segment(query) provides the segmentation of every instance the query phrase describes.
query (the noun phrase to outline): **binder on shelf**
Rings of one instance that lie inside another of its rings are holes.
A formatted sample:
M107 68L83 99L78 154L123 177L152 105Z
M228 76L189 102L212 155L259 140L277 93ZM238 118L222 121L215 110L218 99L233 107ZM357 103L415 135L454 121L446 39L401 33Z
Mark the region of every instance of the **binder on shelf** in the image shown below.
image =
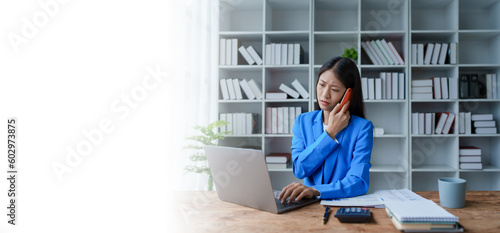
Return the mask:
M441 84L440 77L434 77L432 78L433 82L433 85L434 99L439 99L443 98L441 96Z
M392 99L392 84L393 86L392 79L392 73L390 72L385 72L385 76L382 76L385 81L385 98L388 99Z
M444 126L447 121L448 115L450 113L446 112L439 112L437 113L436 114L436 119L440 118L439 119L437 122L435 129L435 134L442 134Z
M484 74L480 74L479 76L478 74L478 89L477 94L478 92L477 98L487 98L487 87L486 76Z
M457 64L457 60L456 62L457 56L457 43L450 43L450 47L448 55L449 57L449 64Z
M453 133L453 128L452 128L454 124L453 125L455 118L455 114L453 113L449 113L445 123L443 127L443 129L442 134L446 134Z
M249 85L257 100L258 100L262 99L263 95L262 97L262 92L258 85L256 83L252 78L249 82L248 80L248 85Z
M294 45L292 44L288 44L287 46L288 50L287 55L287 64L292 65L294 64Z
M368 95L369 95L368 99L374 100L375 98L375 82L374 78L368 78Z
M278 107L277 110L277 133L279 134L283 134L284 132L284 111L283 107Z
M300 64L303 64L304 62L304 53L302 48L300 44L299 43L295 43L297 44L294 44L294 63L292 63L296 65Z
M232 82L233 80L234 91L235 89L236 98L237 100L241 100L243 98L242 95L240 86L239 81L238 79L233 79Z
M417 65L417 44L412 44L412 52L411 56L412 56L411 61L412 63L410 64L414 65Z
M262 65L263 63L263 62L260 56L254 48L250 45L251 46L248 46L247 50L250 55L253 59L257 65Z
M434 46L433 52L431 60L431 64L435 64L434 65L438 64L439 57L441 50L441 43L435 43Z
M385 72L381 72L379 75L379 77L381 81L381 86L382 86L381 90L382 94L380 95L382 95L382 99L388 99L387 96L387 89L386 91L387 85L387 73Z
M374 81L375 81L374 85L375 89L375 99L378 100L382 99L382 83L380 78L375 78Z
M275 44L275 51L274 49L275 55L274 53L275 63L273 64L277 65L281 65L282 64L281 57L281 48L282 48L281 44Z
M230 99L228 90L227 83L225 79L220 79L220 87L222 95L224 100L228 100Z
M458 119L459 124L458 128L459 130L459 134L465 134L465 112L459 112Z
M231 50L231 65L235 66L238 65L238 48L241 43L240 42L238 39L232 39L231 41L232 45Z
M412 134L417 135L420 133L418 131L419 127L419 113L417 112L413 113L412 114Z
M220 39L219 48L219 65L226 65L226 39L222 38Z
M271 110L272 119L271 120L271 133L273 134L277 134L278 132L278 108L276 107L272 107Z
M368 78L366 77L362 77L361 79L362 91L363 99L366 100L368 99Z
M442 43L441 46L441 51L440 51L438 64L442 65L445 64L448 50L448 43Z
M425 133L425 113L418 113L418 134L422 135L423 134Z
M425 65L429 65L431 61L432 56L433 54L434 44L430 43L427 43L426 45L426 49L425 53L424 62Z
M485 76L486 84L486 98L489 99L494 99L493 97L493 93L495 89L496 91L496 86L493 86L498 84L494 83L496 84L493 83L492 75L490 74L481 74Z
M430 129L434 126L432 124L431 126L432 120L432 114L430 113L425 113L425 118L424 123L425 121L425 127L424 134L428 134L430 135L432 130Z
M241 88L245 94L248 99L251 100L255 99L256 97L252 90L251 89L248 83L244 78L240 83Z
M240 46L238 50L243 57L249 65L253 65L255 62L255 61L248 52L245 48L244 46Z
M266 107L265 114L266 119L265 124L265 133L267 134L271 134L272 132L272 107Z
M459 91L459 95L460 99L464 99L469 98L470 94L469 95L469 91L470 75L466 74L461 74L460 76Z
M225 57L226 63L225 65L231 65L232 63L232 57L231 59L232 53L231 49L232 47L232 39L226 39L226 50L225 48L226 53Z
M477 74L472 74L470 75L469 88L469 98L479 98L479 78Z
M300 94L291 88L286 85L282 83L279 87L279 89L295 99L298 99Z
M399 87L398 86L398 73L394 72L391 76L392 76L392 82L391 87L392 85L392 90L391 99L398 99L398 94L399 96L398 91Z
M398 73L399 77L398 82L399 87L398 92L398 99L402 100L405 99L405 77L404 73Z
M471 112L465 112L465 134L472 134L471 117Z
M449 92L449 98L452 99L458 99L459 87L458 82L458 78L448 78Z
M270 44L266 44L265 49L265 64L267 65L271 65L273 64L272 53L272 45Z
M297 79L296 79L291 83L294 88L299 92L300 96L302 96L303 99L307 99L309 98L309 94L307 90L303 87Z
M417 64L419 65L423 65L424 63L424 45L422 44L417 44L417 50L418 48L417 57L417 62L418 60Z
M292 133L293 133L293 126L295 122L296 116L296 112L295 114L296 108L294 107L290 107L289 110L289 121L290 119L289 128L289 132Z
M232 79L227 79L225 80L226 82L229 94L230 99L232 100L236 100L236 94L234 86Z
M440 78L441 84L441 95L442 99L449 99L449 93L448 82L448 78L446 77L442 77Z
M284 134L288 134L289 132L289 120L290 122L289 115L289 107L283 107L283 132Z
M281 44L281 65L285 65L289 64L287 63L288 59L288 48L287 44Z

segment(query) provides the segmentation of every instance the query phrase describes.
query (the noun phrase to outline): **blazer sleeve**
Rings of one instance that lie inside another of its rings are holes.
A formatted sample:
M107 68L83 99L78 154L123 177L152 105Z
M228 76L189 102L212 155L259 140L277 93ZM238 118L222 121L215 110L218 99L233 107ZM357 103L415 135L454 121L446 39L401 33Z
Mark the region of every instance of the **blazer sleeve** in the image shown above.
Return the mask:
M335 149L338 145L325 131L318 137L314 143L306 147L305 134L309 137L313 137L312 126L312 122L303 122L304 118L299 116L296 121L293 128L292 148L293 174L299 179L304 179L304 178L312 175L323 163L327 156L331 154L331 151Z
M371 153L373 146L373 124L368 120L361 128L356 138L356 142L352 156L351 166L344 178L329 184L323 184L311 186L321 193L320 198L323 199L328 199L348 197L356 196L365 194L368 190L369 186L369 173Z

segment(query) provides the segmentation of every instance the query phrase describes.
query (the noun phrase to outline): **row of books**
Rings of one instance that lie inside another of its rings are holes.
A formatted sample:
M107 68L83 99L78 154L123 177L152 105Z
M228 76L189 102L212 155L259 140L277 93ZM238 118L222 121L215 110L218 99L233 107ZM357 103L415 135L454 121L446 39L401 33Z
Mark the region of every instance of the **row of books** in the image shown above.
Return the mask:
M224 132L227 131L232 132L228 135L249 135L257 133L257 126L256 128L258 118L258 114L254 113L220 113L220 120L229 122L228 124L220 128L220 132Z
M394 46L391 41L387 42L384 39L380 40L364 41L360 43L363 49L368 56L372 63L376 65L404 65L405 63L403 59Z
M362 90L363 98L368 100L391 99L405 99L405 73L389 72L381 72L378 78L371 78L363 77L361 78Z
M300 83L296 78L291 84L293 88L292 88L285 84L284 83L280 84L279 89L283 92L266 92L266 99L271 100L281 100L289 98L287 97L289 96L297 100L300 96L304 99L308 99L309 97L309 93Z
M268 169L284 169L288 168L291 164L291 154L289 153L271 153L266 155L266 162Z
M251 45L246 48L242 46L240 41L237 39L227 39L221 38L219 46L219 65L238 65L241 61L242 56L249 65L257 64L258 65L262 65L263 63L261 56L258 53Z
M437 77L433 77L429 79L417 80L412 80L411 87L412 99L458 99L458 78Z
M412 113L412 134L417 135L445 134L453 133L453 129L455 118L455 114L448 112L424 113L414 112L416 113Z
M429 43L425 44L412 44L412 65L427 65L434 64L432 65L441 64L439 65L446 64L456 64L457 52L456 54L457 48L457 43Z
M477 98L496 99L500 98L499 91L500 85L498 84L497 75L493 73L494 74L460 74L460 99Z
M273 43L269 44L266 44L265 49L266 49L265 54L265 65L296 65L304 63L304 52L301 45L299 43L291 44L284 44Z
M459 124L459 134L496 134L497 132L496 122L493 118L493 114L471 114L471 112L459 112L458 118Z
M220 89L224 100L236 100L247 99L251 100L255 99L259 100L262 99L262 92L259 87L253 79L247 81L244 79L240 80L238 79L220 79Z
M302 107L266 107L265 134L291 134L293 130L293 127L296 117L302 113Z
M462 169L482 169L481 152L481 148L473 146L461 146L459 149L459 168Z

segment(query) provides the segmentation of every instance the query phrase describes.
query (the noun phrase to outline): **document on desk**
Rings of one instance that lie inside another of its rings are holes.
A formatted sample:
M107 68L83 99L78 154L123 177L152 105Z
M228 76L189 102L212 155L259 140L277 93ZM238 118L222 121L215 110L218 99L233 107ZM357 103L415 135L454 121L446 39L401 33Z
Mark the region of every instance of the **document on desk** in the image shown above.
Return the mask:
M424 198L413 192L407 189L401 189L397 190L378 190L373 193L354 197L346 198L338 198L330 200L322 200L321 203L322 205L335 206L353 206L366 207L385 208L384 201L412 201L425 200Z

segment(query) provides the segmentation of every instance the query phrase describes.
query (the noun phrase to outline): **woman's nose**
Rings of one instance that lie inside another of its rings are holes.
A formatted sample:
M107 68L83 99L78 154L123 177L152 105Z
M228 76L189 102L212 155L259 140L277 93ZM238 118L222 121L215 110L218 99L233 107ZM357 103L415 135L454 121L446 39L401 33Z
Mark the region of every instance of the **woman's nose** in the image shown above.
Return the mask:
M324 88L322 92L321 96L327 99L330 97L329 94L328 88Z

